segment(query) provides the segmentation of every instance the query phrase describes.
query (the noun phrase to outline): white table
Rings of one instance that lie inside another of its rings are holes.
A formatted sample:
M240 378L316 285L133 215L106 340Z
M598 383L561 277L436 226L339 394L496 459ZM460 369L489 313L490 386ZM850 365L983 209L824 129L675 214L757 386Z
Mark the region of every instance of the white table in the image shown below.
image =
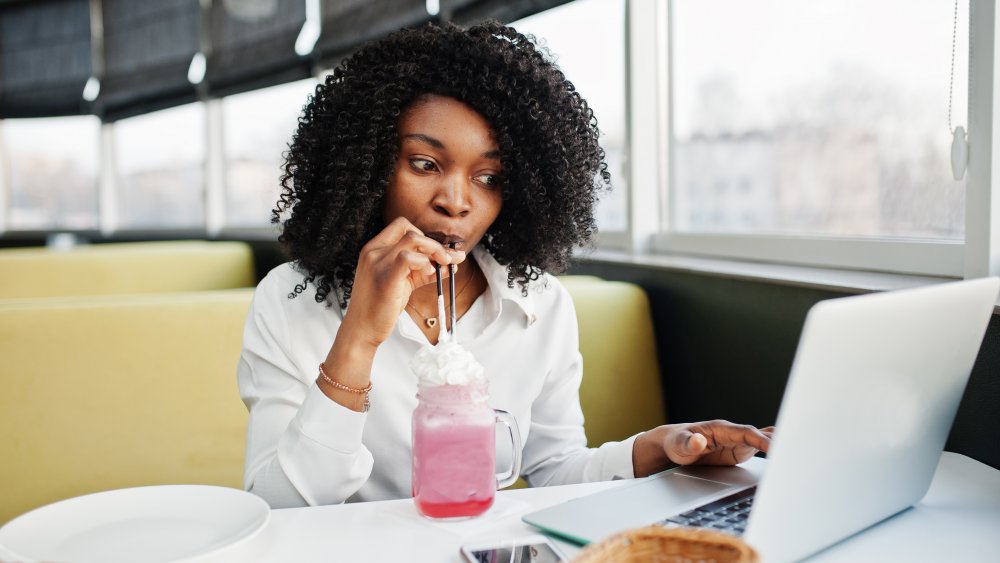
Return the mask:
M397 561L460 562L459 547L466 543L501 540L538 532L520 520L521 514L586 494L622 485L628 481L610 482L504 491L498 494L494 507L482 517L463 522L437 523L419 517L410 499L319 507L273 510L271 522L258 536L215 557L211 561ZM1000 471L955 453L944 453L927 496L914 507L814 556L810 561L1000 561ZM753 471L761 470L767 462L755 457L746 466ZM579 547L556 541L568 556L577 552Z

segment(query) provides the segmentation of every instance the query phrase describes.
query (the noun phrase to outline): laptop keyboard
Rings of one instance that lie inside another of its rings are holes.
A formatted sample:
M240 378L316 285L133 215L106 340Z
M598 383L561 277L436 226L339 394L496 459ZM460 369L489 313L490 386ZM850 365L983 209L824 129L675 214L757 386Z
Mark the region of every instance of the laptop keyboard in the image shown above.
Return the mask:
M751 487L694 509L665 519L660 523L669 526L686 526L712 529L730 533L736 535L742 535L745 529L756 490L756 487Z

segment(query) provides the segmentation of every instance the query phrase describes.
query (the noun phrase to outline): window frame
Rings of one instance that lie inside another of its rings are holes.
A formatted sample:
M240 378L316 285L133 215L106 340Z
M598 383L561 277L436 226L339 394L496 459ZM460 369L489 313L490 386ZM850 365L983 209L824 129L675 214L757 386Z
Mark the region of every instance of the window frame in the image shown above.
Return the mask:
M630 251L701 256L774 263L961 278L1000 274L1000 198L993 195L994 162L1000 165L994 138L1000 128L993 110L997 87L994 82L998 60L995 33L998 13L992 0L970 0L969 122L969 157L966 188L966 241L928 240L911 238L747 235L726 233L685 233L670 230L672 148L671 143L672 119L669 26L672 2L638 2L630 0L627 5L626 29L630 53L652 53L656 56L629 57L630 193ZM652 226L647 210L655 208L661 221Z
M10 183L10 171L8 151L5 140L4 129L5 125L2 119L0 122L0 236L8 231L10 207L9 189ZM98 213L100 217L100 207Z

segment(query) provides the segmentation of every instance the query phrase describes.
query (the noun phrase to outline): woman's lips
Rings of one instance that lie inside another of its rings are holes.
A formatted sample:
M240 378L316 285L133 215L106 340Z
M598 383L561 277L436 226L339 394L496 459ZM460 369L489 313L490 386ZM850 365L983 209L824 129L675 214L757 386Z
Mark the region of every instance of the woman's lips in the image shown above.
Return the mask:
M425 236L433 239L446 246L453 244L458 249L462 249L464 244L464 240L461 236L453 234L449 234L437 231L425 232Z

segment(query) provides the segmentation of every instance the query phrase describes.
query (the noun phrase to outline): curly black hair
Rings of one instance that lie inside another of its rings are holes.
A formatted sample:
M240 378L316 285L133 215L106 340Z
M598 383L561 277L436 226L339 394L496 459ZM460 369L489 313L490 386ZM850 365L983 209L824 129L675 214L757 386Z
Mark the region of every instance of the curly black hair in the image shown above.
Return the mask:
M284 161L281 196L272 212L272 223L283 223L279 240L316 286L315 300L322 303L335 290L341 307L347 307L361 247L384 228L383 201L395 165L399 144L397 124L402 113L421 96L433 94L456 98L480 113L492 127L500 148L503 204L499 215L482 239L485 247L508 271L508 286L518 283L523 291L545 271L564 272L575 246L589 244L596 229L593 212L598 193L610 187L610 177L600 144L597 122L590 107L554 63L550 54L532 38L495 21L464 29L452 24L433 24L401 30L366 45L341 62L309 98Z

